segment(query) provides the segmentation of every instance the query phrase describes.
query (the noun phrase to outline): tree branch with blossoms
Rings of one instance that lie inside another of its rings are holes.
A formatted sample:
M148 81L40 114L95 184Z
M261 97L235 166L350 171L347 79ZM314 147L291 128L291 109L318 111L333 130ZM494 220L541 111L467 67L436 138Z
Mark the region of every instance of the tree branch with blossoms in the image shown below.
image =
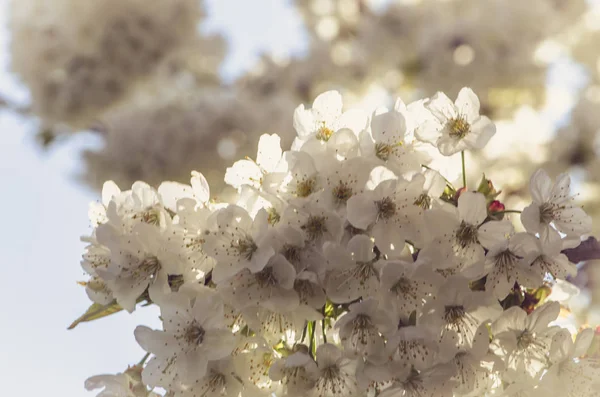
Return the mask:
M380 109L370 115L358 109L344 111L340 93L331 90L318 96L310 109L301 104L294 112L295 140L290 151L282 151L278 135L261 135L256 159L242 159L229 167L224 180L238 192L229 202L211 199L208 184L201 173L193 172L189 185L165 181L156 189L140 181L124 192L111 182L105 183L101 203L92 204L90 215L94 228L81 263L91 279L83 284L94 305L70 327L122 310L132 313L141 301L160 306L162 329L137 326L134 338L149 355L123 373L89 378L87 389L104 389L100 395L155 396L159 387L169 396L368 396L451 397L455 396L536 395L551 390L554 395L594 396L600 369L585 354L594 332L581 329L574 342L568 330L555 325L562 305L547 297L554 284L576 274L575 259L598 257L594 241L580 239L591 231L591 219L573 202L568 175L562 174L553 181L543 169L535 172L530 181L531 203L522 210L506 210L493 183L484 176L476 189L467 188L464 152L482 149L496 133L493 122L479 113L479 99L469 88L463 88L454 102L442 93L405 107L400 100L394 109ZM426 145L437 146L441 157L461 153L464 188L458 189L436 170L436 161L423 153ZM522 225L515 225L503 215L519 212Z

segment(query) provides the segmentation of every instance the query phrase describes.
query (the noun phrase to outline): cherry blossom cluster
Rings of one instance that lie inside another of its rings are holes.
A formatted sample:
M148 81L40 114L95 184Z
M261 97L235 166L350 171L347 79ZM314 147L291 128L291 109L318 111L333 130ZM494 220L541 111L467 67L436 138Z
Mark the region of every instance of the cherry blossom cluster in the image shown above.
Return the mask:
M464 87L454 102L442 93L407 105L398 99L393 109L380 108L370 115L358 109L344 110L340 94L332 90L319 95L310 108L297 106L292 122L297 134L290 151L282 151L278 135L262 135L256 158L239 160L226 170L225 181L238 192L231 201L213 199L204 175L194 171L189 185L166 181L156 189L140 181L124 192L113 182L105 182L101 203L92 204L89 215L95 226L81 264L91 278L85 284L97 316L123 308L132 313L142 301L160 306L162 329L137 326L134 337L148 355L137 365L120 374L95 376L86 381L87 389L102 389L99 396L249 396L380 397L523 396L597 396L600 363L585 355L595 332L583 328L576 336L556 324L562 305L540 294L578 271L563 250L575 248L591 229L591 218L573 202L568 174L553 179L542 169L532 175L529 188L532 202L521 211L505 209L492 182L484 178L474 185L450 181L434 169L439 158L449 157L466 167L464 152L483 148L497 131L491 120L480 114L480 102L472 90Z

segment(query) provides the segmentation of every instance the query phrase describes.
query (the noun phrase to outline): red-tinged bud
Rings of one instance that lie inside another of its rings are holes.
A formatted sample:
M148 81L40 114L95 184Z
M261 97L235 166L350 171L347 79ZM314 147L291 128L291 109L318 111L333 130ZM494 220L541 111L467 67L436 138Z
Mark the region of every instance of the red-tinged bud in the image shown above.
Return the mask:
M491 213L495 213L506 210L505 209L505 205L500 202L501 201L495 200L491 202L488 207L488 211Z

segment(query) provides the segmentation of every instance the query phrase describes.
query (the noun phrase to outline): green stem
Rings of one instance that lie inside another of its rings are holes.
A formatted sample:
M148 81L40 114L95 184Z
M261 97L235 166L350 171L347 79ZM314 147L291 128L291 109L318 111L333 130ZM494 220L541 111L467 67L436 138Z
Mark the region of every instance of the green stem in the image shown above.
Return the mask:
M501 214L513 213L517 213L519 214L523 212L519 210L504 210L502 211L495 212L493 213L494 215Z
M324 317L321 321L322 330L323 338L324 343L327 343L326 331L326 327L325 323L326 319Z
M316 342L315 338L316 334L315 333L316 321L310 321L308 324L308 332L310 341L309 348L309 352L312 358L315 359L316 357Z
M463 151L461 151L462 172L463 185L466 189L467 185L466 171L465 162L465 152Z
M149 358L150 354L149 352L147 353L143 356L143 357L137 364L137 366L143 366L148 358Z

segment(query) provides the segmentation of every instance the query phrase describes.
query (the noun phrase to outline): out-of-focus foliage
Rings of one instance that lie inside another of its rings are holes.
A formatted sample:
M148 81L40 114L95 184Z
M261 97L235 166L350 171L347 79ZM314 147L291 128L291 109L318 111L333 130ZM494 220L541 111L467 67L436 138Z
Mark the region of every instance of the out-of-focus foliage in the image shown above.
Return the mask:
M252 154L251 148L261 133L277 133L289 140L292 135L291 114L296 103L310 102L319 91L344 88L344 95L355 103L388 100L401 96L407 100L442 90L454 96L460 87L469 86L480 94L483 110L494 117L510 119L524 104L538 110L548 99L545 76L555 59L568 53L581 54L584 65L594 64L588 48L594 41L589 26L593 17L584 0L456 0L390 1L376 7L367 0L297 0L294 4L304 21L310 40L307 56L282 61L265 54L259 63L231 85L219 81L218 70L225 52L223 38L203 35L198 28L204 17L200 0L187 0L143 2L139 0L104 0L95 2L22 0L13 2L11 16L13 70L31 91L31 113L40 120L46 143L54 136L89 129L101 131L105 147L85 154L86 168L81 178L97 188L107 178L126 184L142 179L153 183L166 179L185 180L190 168L202 169L215 187L222 179L223 171L236 156ZM517 157L515 166L546 160ZM536 137L536 142L546 142L547 137Z

